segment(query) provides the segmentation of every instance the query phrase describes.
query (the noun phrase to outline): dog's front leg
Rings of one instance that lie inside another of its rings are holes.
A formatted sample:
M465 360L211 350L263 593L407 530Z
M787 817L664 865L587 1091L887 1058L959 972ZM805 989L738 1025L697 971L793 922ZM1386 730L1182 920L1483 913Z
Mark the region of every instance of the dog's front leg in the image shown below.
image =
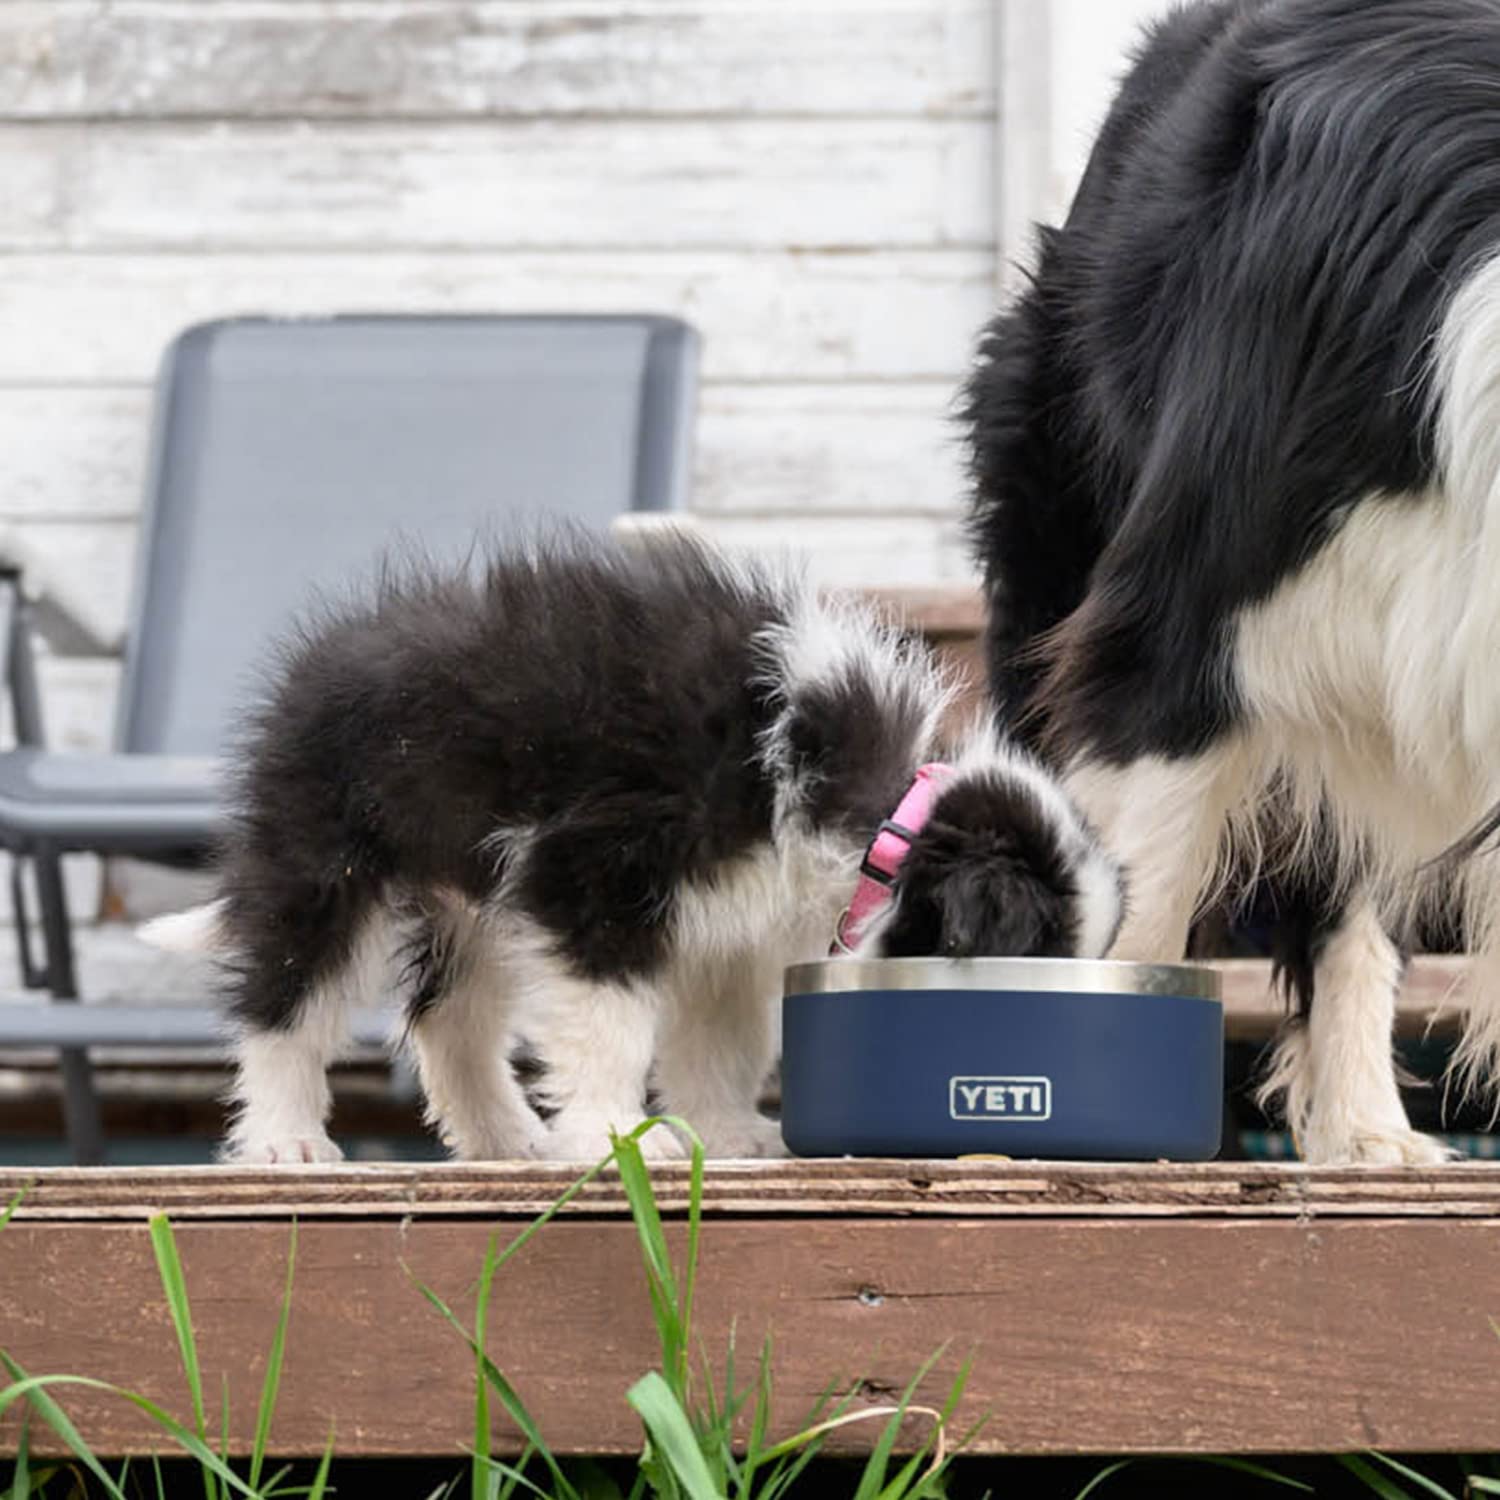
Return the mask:
M779 1050L779 968L768 969L747 958L721 975L685 975L673 988L673 1003L661 1029L657 1062L657 1080L665 1109L685 1120L698 1132L710 1157L735 1158L784 1156L786 1152L778 1126L758 1112L757 1100Z
M332 1105L326 1073L345 1035L345 1019L340 1004L324 994L303 1000L284 1027L243 1026L236 1041L237 1074L233 1089L234 1115L223 1153L225 1161L247 1164L307 1164L335 1162L343 1154L326 1132Z
M576 975L560 960L547 959L528 977L519 1029L538 1054L546 1070L536 1092L552 1119L538 1154L552 1160L587 1161L608 1153L610 1132L626 1133L643 1119L646 1091L663 1003L659 992L649 985L589 981ZM675 1136L662 1126L643 1137L640 1148L647 1157L675 1157L684 1154Z
M1411 1129L1399 1094L1392 1051L1392 1035L1401 961L1368 897L1359 897L1328 937L1315 961L1312 1009L1306 1021L1294 1023L1279 1043L1261 1100L1283 1097L1286 1117L1304 1161L1317 1165L1372 1164L1434 1164L1452 1156L1440 1142Z

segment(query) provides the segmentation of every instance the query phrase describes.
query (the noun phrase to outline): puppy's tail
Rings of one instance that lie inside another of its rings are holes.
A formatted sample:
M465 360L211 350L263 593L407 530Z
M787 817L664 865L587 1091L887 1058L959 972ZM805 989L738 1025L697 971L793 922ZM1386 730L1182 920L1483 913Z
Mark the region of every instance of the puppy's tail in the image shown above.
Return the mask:
M164 951L191 954L210 954L224 951L229 946L223 923L225 901L221 898L182 912L161 916L146 922L137 928L137 935L145 942Z

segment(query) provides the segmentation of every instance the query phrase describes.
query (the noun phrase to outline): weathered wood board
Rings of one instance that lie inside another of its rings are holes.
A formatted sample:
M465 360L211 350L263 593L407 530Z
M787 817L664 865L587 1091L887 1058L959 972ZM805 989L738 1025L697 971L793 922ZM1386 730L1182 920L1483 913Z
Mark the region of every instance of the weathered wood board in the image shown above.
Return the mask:
M355 254L388 249L808 249L977 248L994 244L990 125L988 121L892 120L635 121L628 130L615 121L417 124L241 121L207 124L97 127L90 124L0 125L0 250L295 250Z
M189 254L13 255L0 282L0 384L128 384L151 380L165 344L185 325L212 317L272 313L289 316L361 311L653 311L685 315L705 333L704 374L709 380L955 379L973 334L991 307L991 258L983 252L910 251L848 254L786 250L756 254L728 252L420 254L376 252L354 257L295 254Z
M951 1342L922 1394L935 1398L965 1356L975 1364L962 1420L990 1413L981 1451L1038 1453L1491 1450L1500 1444L1500 1412L1488 1395L1500 1367L1490 1316L1500 1304L1500 1170L1317 1172L1296 1168L1085 1168L995 1163L787 1163L711 1170L697 1324L707 1350L721 1356L733 1322L741 1354L774 1335L778 1429L786 1431L830 1380L859 1388L864 1403L887 1398L943 1342ZM564 1179L533 1168L256 1172L45 1174L0 1242L0 1341L30 1371L86 1370L185 1408L181 1377L143 1221L152 1203L169 1204L176 1219L209 1390L231 1377L234 1446L246 1445L284 1268L290 1215L299 1216L297 1281L276 1449L316 1451L333 1422L341 1452L457 1454L470 1432L473 1358L415 1291L415 1276L467 1311L487 1236L507 1236ZM560 1451L630 1451L639 1437L622 1392L657 1359L633 1232L608 1184L506 1266L496 1286L489 1345ZM66 1406L101 1451L143 1451L151 1435L124 1403L79 1392ZM663 1199L681 1207L682 1170L661 1173Z
M993 0L521 0L331 0L313 7L301 0L8 0L0 9L0 118L156 119L250 117L446 119L537 116L990 115L995 111Z

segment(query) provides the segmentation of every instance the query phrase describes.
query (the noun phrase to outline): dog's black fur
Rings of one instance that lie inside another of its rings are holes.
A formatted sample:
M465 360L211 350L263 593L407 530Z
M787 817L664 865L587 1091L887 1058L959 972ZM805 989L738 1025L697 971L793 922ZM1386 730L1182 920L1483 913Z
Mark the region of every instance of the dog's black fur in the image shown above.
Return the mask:
M991 602L988 651L1004 705L1041 704L1056 742L1121 765L1146 754L1187 756L1230 733L1242 716L1226 654L1232 620L1310 558L1367 496L1420 492L1435 480L1429 348L1450 295L1466 271L1500 247L1500 10L1489 0L1212 0L1179 10L1155 27L1110 111L1063 229L1043 234L1031 288L987 330L966 399L976 485L972 524Z

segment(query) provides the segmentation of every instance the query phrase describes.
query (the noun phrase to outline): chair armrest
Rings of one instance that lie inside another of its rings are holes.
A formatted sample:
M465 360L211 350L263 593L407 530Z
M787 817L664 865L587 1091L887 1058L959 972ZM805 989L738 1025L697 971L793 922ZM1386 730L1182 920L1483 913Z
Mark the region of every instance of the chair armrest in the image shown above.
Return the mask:
M68 587L14 526L0 526L0 579L10 579L28 605L29 620L57 656L92 657L118 655L122 643L90 618L91 610L78 590Z

